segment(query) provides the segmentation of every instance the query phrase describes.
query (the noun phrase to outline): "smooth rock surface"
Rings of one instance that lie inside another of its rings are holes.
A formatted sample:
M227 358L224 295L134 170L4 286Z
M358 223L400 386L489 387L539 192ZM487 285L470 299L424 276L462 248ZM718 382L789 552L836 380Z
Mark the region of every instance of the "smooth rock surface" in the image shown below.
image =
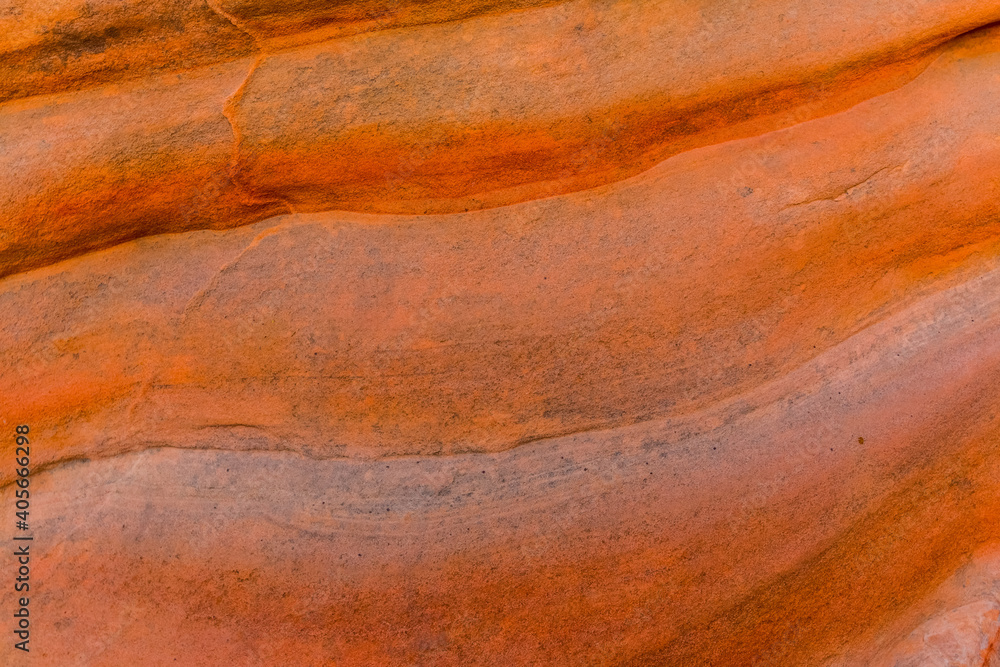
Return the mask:
M947 39L1000 17L996 3L914 2L885 21L872 3L850 3L834 11L854 27L815 32L832 10L826 3L762 3L760 14L734 15L731 7L678 3L577 0L533 9L375 32L273 50L257 37L258 47L220 49L219 63L187 68L158 37L156 52L180 69L171 73L145 58L141 79L122 76L79 90L19 99L0 106L0 239L1 275L32 268L138 236L245 224L284 211L349 210L416 214L462 212L557 195L624 179L684 150L754 135L834 113L904 84L924 69ZM115 13L88 17L118 32ZM113 78L118 66L101 62L94 67ZM54 34L38 19L43 42ZM0 78L23 82L27 77L13 72ZM116 47L107 46L100 56L113 59ZM181 37L196 38L196 28L184 28ZM28 21L15 33L31 32Z
M998 2L759 0L747 3L682 0L254 1L0 0L0 517L0 540L14 545L15 424L31 425L32 651L28 659L4 644L2 665L487 665L1000 667L1000 35ZM0 580L0 610L16 609L16 591Z

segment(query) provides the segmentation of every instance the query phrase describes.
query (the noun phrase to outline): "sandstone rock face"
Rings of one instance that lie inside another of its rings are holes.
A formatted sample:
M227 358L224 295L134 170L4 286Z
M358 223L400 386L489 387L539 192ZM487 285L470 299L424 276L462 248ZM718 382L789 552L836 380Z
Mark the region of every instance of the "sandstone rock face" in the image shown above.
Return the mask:
M0 450L0 536L12 545L19 490L15 425L30 426L31 654L4 645L4 664L73 665L1000 665L1000 107L1000 2L910 1L891 7L851 0L728 2L590 0L70 2L12 0L0 8ZM10 556L0 599L6 618L19 606Z

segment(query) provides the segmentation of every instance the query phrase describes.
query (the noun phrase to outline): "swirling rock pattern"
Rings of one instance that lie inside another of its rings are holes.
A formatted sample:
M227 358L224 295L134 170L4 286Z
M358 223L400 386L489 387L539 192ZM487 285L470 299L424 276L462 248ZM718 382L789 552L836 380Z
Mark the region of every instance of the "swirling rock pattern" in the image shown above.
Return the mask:
M1000 3L914 0L894 4L765 0L753 3L601 0L68 2L10 0L0 13L0 422L31 425L35 595L32 665L1000 665L1000 134ZM14 507L15 470L0 465L1 507ZM14 608L16 593L3 584L0 608ZM13 434L0 453L14 461Z

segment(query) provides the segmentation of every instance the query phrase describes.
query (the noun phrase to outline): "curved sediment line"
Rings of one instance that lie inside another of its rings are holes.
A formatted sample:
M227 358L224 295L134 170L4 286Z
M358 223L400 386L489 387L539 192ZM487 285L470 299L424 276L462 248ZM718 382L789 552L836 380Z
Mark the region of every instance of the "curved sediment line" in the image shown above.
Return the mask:
M288 199L278 196L262 197L256 194L259 188L248 182L241 165L241 148L245 134L237 118L237 110L240 102L260 65L268 58L268 54L261 54L252 61L245 76L235 90L225 101L222 107L222 115L229 124L232 135L232 154L228 168L231 181L238 189L240 199L245 204L253 206L272 202L281 203L288 212L298 212ZM39 260L27 257L19 262L8 260L0 266L0 279L13 275L30 271L49 265L44 262L55 263L112 247L116 244L90 244L94 247L86 247L76 252L62 248L54 256ZM580 184L580 189L562 193L558 180L544 180L539 183L556 188L547 197L559 196L629 180L642 174L629 173L617 181L600 181ZM493 204L498 207L520 204L532 200L516 188L509 191L514 203ZM458 207L453 213L457 215L470 210L470 205L459 202L448 203L440 202L446 209ZM204 226L212 228L235 226L223 219L217 223ZM471 210L480 210L491 206L478 200L471 205ZM418 219L430 215L441 215L441 213L412 213L413 218ZM50 95L52 102L58 105L63 100L57 95ZM191 212L176 216L183 221L191 218ZM252 224L262 219L258 218L235 224L240 225ZM161 232L169 234L187 231L182 228ZM153 236L157 234L139 233L126 240L140 236ZM200 182L191 187L200 190L204 188L204 183ZM270 217L279 213L269 209L265 217ZM655 169L656 163L645 170ZM922 67L930 66L929 59ZM99 169L104 165L94 165ZM11 208L16 208L12 202Z
M544 487L555 471L557 475L581 474L586 467L600 468L630 457L645 461L692 457L703 462L718 457L782 458L782 467L794 467L821 460L826 456L823 441L833 436L843 446L854 446L857 433L867 433L867 440L878 440L884 431L895 432L916 416L909 409L866 431L842 416L842 412L865 412L878 415L880 403L917 405L937 399L939 386L967 384L966 374L974 378L1000 363L1000 267L929 296L869 327L781 377L693 413L545 438L510 449L437 455L380 456L356 458L320 456L288 446L282 449L257 450L217 446L186 446L163 441L109 455L79 456L47 462L35 470L39 472L82 460L97 461L134 456L149 450L171 450L182 456L184 452L224 452L260 459L338 462L353 469L377 469L383 464L461 466L469 482L480 479L480 468L487 467L490 487L497 485L504 466L523 465L527 477L510 479L512 484L532 480ZM816 428L804 441L792 448L780 437L784 430L793 431L813 424ZM522 463L528 459L564 460L558 471L539 465ZM259 429L258 424L211 424L219 429ZM771 473L780 477L780 468Z
M156 237L2 282L0 297L15 312L32 312L6 339L7 356L33 369L33 389L24 390L19 370L0 374L0 388L18 397L34 422L65 424L59 415L78 410L131 436L96 443L110 452L142 439L209 445L226 439L221 424L259 425L251 445L263 449L278 441L319 457L498 450L541 438L690 413L774 380L930 291L954 284L990 265L999 252L994 183L974 176L993 170L1000 159L999 145L977 139L976 152L967 156L968 137L981 137L996 113L988 81L998 56L988 48L971 47L960 62L942 59L912 85L837 115L767 135L684 154L639 178L604 189L481 212L422 219L351 214L302 214L226 232ZM73 336L100 352L94 357L52 359L51 349L63 349L67 321ZM72 424L49 436L54 449L86 447ZM848 193L836 202L788 208L815 193ZM230 128L221 122L220 162L231 159ZM913 104L938 88L952 92L932 105ZM154 304L123 327L120 318L137 304ZM151 388L139 407L131 396L144 382ZM889 164L903 168L856 185ZM233 88L244 78L243 69L225 74ZM48 286L69 283L75 300ZM113 294L100 289L109 282L121 283Z
M363 105L365 95L379 98L380 77L362 86L355 102L373 127L363 122L299 118L297 112L270 108L287 96L294 104L337 114L334 97L358 87L349 82L351 68L334 69L332 80L282 96L267 81L285 80L297 71L295 62L303 53L357 59L357 47L388 48L392 39L415 40L406 29L395 35L372 36L272 54L261 52L233 94L227 96L220 112L234 135L229 182L207 193L204 176L189 168L142 176L177 200L136 217L132 210L143 197L102 195L99 184L87 188L85 200L100 200L101 218L95 220L82 200L77 207L55 184L58 174L40 179L41 188L25 184L21 169L11 169L6 186L8 224L13 230L40 226L44 242L25 240L25 247L9 248L0 271L10 275L137 236L183 231L198 226L217 228L246 224L281 211L362 210L420 215L476 210L576 192L630 178L674 154L743 137L759 136L815 118L835 114L905 86L950 45L931 47L936 41L907 46L910 52L884 51L873 74L872 62L861 59L827 66L838 76L846 76L846 93L827 81L816 91L775 88L774 115L744 122L746 97L732 97L726 119L710 116L721 108L717 99L706 99L692 107L649 109L642 127L625 127L610 117L630 111L631 99L611 100L619 106L583 108L579 114L565 113L558 123L581 124L579 137L567 125L559 141L527 160L516 143L503 147L515 134L534 149L545 144L545 113L525 116L509 137L500 126L518 122L517 117L502 118L500 125L456 124L426 124L419 114L378 123L378 107L394 99L392 91L371 110ZM23 104L3 107L9 123L24 128L57 117L75 127L72 141L56 136L52 152L85 156L72 169L103 182L123 159L143 160L133 137L102 137L98 146L79 142L93 132L88 118L74 116L85 100L115 91L112 87L46 99L49 112L27 111ZM12 141L11 160L39 170L60 162ZM659 122L675 127L681 113L691 112L692 135L656 134ZM441 98L446 107L467 103L487 94L456 91ZM200 125L179 120L169 131L176 137L202 134ZM420 28L439 36L426 42L440 51L450 41L440 27ZM291 131L269 138L261 126L292 122ZM425 102L434 98L433 89L448 84L427 74ZM454 130L473 135L454 142L434 136ZM175 163L193 160L205 149L195 146ZM159 119L148 124L147 136L161 132ZM499 75L486 86L503 87L504 77ZM204 90L206 100L227 92ZM558 97L547 93L538 102L548 104ZM111 228L136 228L123 237ZM185 80L199 79L197 72L188 72ZM506 166L512 159L520 165L515 171ZM616 89L595 84L587 90ZM169 151L185 150L180 140ZM242 205L234 207L228 196L236 197ZM625 84L639 85L626 75Z
M564 462L556 476L577 475L606 466L623 455L646 460L691 456L700 460L717 456L754 456L768 454L768 438L749 436L747 428L762 428L762 434L804 427L818 416L841 410L859 410L869 402L923 400L937 393L932 388L954 381L963 382L964 368L988 367L1000 358L1000 267L962 283L926 296L906 309L868 327L811 360L766 383L693 412L620 425L586 429L570 434L556 434L494 451L462 451L446 453L396 455L357 450L343 454L300 445L277 430L251 422L239 424L206 424L165 437L151 439L139 427L110 452L98 451L43 461L35 472L51 470L76 461L111 459L153 449L241 453L248 456L276 457L289 456L316 461L340 461L355 466L438 461L432 465L460 465L471 470L469 480L476 479L481 467L488 470L495 485L505 466L532 458L558 458ZM836 431L846 430L847 439L856 438L859 428L848 421L838 426L813 424L811 435L820 442L803 442L796 448L777 447L785 465L798 466L826 455L822 441ZM549 477L554 473L547 467L528 466L534 476ZM811 416L789 422L788 411ZM253 430L258 444L248 443L247 430ZM901 424L891 420L880 427L897 429ZM17 479L11 476L0 483L0 489ZM117 440L111 432L102 435L109 442ZM870 440L879 433L865 430Z
M506 606L494 610L515 628L489 656L494 659L538 626L539 608L562 613L541 634L574 645L620 618L630 632L597 637L613 664L698 664L700 657L714 664L814 664L879 631L950 575L978 544L996 539L996 493L997 371L1000 367L1000 274L996 271L928 299L850 340L823 360L836 371L808 370L820 383L788 378L794 392L757 410L731 416L708 432L691 434L657 423L550 441L501 453L381 460L304 460L298 453L183 451L167 447L50 469L32 479L34 528L50 538L39 543L41 560L58 564L48 577L81 577L76 587L57 579L61 591L95 586L90 561L75 558L99 545L111 572L136 572L146 596L185 595L206 588L213 598L282 590L295 604L294 628L319 614L321 631L375 627L371 640L383 648L388 641L367 618L394 619L394 628L464 627L462 637L496 636L496 623L468 630L469 606L481 609L484 597ZM231 587L180 587L169 562L193 578L234 570L255 572L255 580ZM326 600L341 607L345 588L367 601L354 618L321 616ZM413 615L409 586L420 592L425 605L455 611L447 618ZM602 592L597 620L593 607L578 608L581 590ZM257 604L235 604L231 622L245 626ZM174 604L168 622L186 622ZM266 613L269 629L286 616ZM369 638L352 629L352 643ZM528 664L548 664L536 655ZM579 655L595 655L588 644Z

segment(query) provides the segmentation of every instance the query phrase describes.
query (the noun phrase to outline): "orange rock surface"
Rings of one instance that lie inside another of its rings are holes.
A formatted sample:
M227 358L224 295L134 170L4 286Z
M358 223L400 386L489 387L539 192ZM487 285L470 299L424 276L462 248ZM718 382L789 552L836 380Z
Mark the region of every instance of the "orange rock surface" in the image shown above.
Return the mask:
M0 536L15 544L15 424L31 426L32 653L2 647L4 665L896 665L1000 665L1000 141L1000 3L762 0L758 2L473 0L459 2L11 1L0 12L0 433ZM18 593L1 581L0 610L17 609Z

